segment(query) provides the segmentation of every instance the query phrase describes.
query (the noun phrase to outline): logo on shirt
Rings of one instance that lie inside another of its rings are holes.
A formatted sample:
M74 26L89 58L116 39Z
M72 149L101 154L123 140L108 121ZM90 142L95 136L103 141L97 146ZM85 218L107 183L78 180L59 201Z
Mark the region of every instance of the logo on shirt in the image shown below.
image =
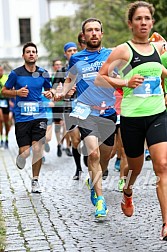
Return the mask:
M133 62L136 63L136 62L140 62L141 61L139 57L135 57Z
M85 56L84 60L88 60L89 59L88 56Z

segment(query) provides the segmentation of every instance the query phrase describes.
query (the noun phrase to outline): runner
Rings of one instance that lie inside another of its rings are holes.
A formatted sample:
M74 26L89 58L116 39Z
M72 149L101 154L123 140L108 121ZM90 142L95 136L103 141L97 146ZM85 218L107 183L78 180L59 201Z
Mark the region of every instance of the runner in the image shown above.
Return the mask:
M88 157L88 166L90 177L87 182L91 190L91 198L92 204L96 206L95 213L96 218L106 217L108 210L102 191L102 173L106 170L110 159L110 155L114 141L114 137L116 117L116 112L113 107L115 102L115 98L113 94L115 89L113 88L101 88L94 86L94 80L98 71L111 52L111 49L103 48L101 44L103 34L101 21L95 18L89 18L83 22L82 27L83 38L85 39L87 48L71 56L69 64L70 69L69 74L65 82L64 89L62 94L56 93L55 98L61 100L74 84L76 84L77 94L77 100L76 105L73 111L70 115L71 119L71 125L79 125L79 129L81 134L81 139L84 140L87 149Z
M162 239L167 241L167 132L166 128L167 122L167 116L164 99L164 95L161 83L161 77L167 77L167 71L163 66L159 54L163 53L163 42L155 43L149 42L149 35L154 23L153 17L154 13L154 9L153 5L143 1L138 1L130 4L128 12L128 25L132 33L132 40L118 46L111 54L100 70L95 84L101 86L123 87L124 94L121 106L121 134L128 163L128 172L125 176L129 176L124 191L121 205L123 213L129 217L133 215L134 211L134 207L132 197L132 189L137 177L140 173L144 162L144 142L146 138L155 173L157 177L157 194L161 209L163 225L162 230ZM114 79L109 75L114 67L118 67L121 79Z
M8 78L8 75L4 74L4 70L3 66L0 66L0 147L8 148L8 136L10 128L10 122L9 115L10 109L9 98L3 96L1 92ZM5 133L4 139L3 138L3 133ZM5 132L4 131L5 128Z
M23 54L22 56L25 62L23 66L17 68L12 71L11 72L7 81L5 85L2 90L2 94L8 97L16 97L15 108L15 131L17 143L19 147L19 154L16 160L16 164L19 169L23 169L26 163L26 159L30 154L30 147L32 146L33 157L32 160L32 193L40 193L41 191L38 181L42 160L42 154L43 150L42 146L45 142L45 137L47 125L46 113L45 108L42 106L42 88L49 91L44 91L43 95L49 98L53 97L50 91L51 86L50 83L50 79L46 70L35 65L38 57L37 48L35 44L31 42L27 42L23 47Z

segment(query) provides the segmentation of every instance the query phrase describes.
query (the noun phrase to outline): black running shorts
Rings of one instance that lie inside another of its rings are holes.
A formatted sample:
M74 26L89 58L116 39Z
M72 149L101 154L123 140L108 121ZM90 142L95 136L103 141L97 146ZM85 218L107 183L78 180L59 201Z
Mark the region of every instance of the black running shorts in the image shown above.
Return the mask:
M167 142L167 112L165 111L163 112L155 115L142 117L125 117L121 116L120 123L121 134L122 140L126 155L129 157L134 158L141 156L144 152L144 145L145 139L146 139L148 147L155 144L162 142Z

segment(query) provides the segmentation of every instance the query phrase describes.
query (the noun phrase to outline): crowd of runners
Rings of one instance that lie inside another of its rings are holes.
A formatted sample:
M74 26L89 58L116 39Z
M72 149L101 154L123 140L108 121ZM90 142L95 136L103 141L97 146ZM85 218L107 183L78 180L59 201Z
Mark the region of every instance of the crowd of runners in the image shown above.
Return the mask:
M45 162L45 152L49 152L50 148L49 143L52 137L55 131L57 150L54 154L61 158L63 149L69 158L73 158L76 166L76 171L72 179L79 180L82 171L81 162L81 156L83 156L85 164L88 168L89 174L86 183L90 191L90 199L95 208L95 218L102 219L106 217L108 212L107 203L103 195L102 181L108 177L108 166L110 159L116 156L115 169L121 174L118 183L118 188L122 195L121 209L128 218L134 214L133 193L133 186L142 168L144 160L151 160L157 180L157 193L162 215L162 239L167 240L167 129L166 96L167 86L165 78L167 78L165 42L163 38L157 43L150 39L151 32L154 22L154 9L153 5L143 1L130 3L128 11L128 25L132 35L130 40L114 48L106 48L102 47L103 29L101 21L96 18L89 18L83 21L77 43L67 41L63 48L66 64L60 59L54 59L52 63L52 74L43 68L36 65L38 54L37 46L32 42L26 43L23 47L22 56L24 60L24 65L12 70L8 76L3 73L3 66L0 67L1 92L0 97L0 141L1 147L8 148L8 135L11 124L15 123L15 131L16 139L19 149L16 164L19 169L23 169L26 163L26 159L32 151L32 193L41 193L39 178L42 162Z

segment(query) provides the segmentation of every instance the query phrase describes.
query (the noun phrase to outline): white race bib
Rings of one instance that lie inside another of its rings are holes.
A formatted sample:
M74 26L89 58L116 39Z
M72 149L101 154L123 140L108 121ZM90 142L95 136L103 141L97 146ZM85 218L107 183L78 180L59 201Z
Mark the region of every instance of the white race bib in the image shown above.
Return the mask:
M162 94L161 83L161 78L159 77L155 77L149 76L151 77L145 77L143 82L142 85L141 85L137 87L133 90L133 94L136 96L145 97L151 96L160 95Z
M7 108L8 107L8 103L6 99L0 99L0 107L3 108Z
M83 120L87 118L91 112L91 110L90 106L82 103L78 102L71 113L70 114L71 117L75 117Z
M38 102L21 102L21 115L25 115L27 116L35 114L38 114L39 112L39 106Z

